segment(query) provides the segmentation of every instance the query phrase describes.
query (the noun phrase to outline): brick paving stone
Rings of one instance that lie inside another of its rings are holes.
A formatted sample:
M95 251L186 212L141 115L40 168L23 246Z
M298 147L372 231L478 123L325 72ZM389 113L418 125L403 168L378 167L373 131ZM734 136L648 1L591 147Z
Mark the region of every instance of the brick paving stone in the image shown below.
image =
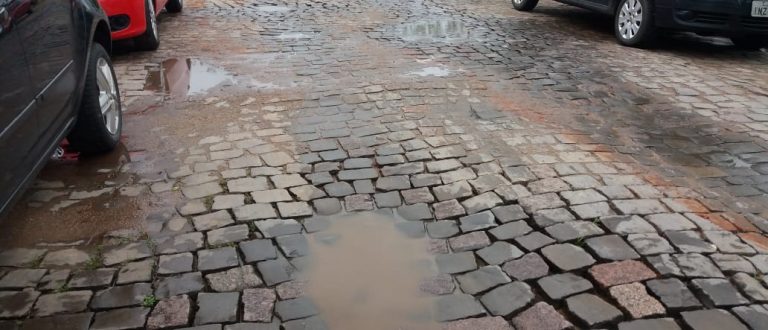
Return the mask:
M463 166L458 160L454 159L445 159L441 160L427 162L425 164L428 172L433 173L437 173L444 172L457 169Z
M407 220L425 220L432 219L432 214L429 207L427 203L418 203L410 205L405 205L401 206L396 209L398 215L403 218Z
M624 186L603 186L595 188L601 192L601 193L605 195L610 199L631 199L635 197L633 193Z
M628 234L656 233L656 231L649 223L639 216L634 215L632 216L608 216L600 218L600 222L609 230L614 233L623 235Z
M505 176L513 183L524 183L538 179L528 168L523 166L518 167L506 167L503 171Z
M414 187L423 187L436 186L442 184L442 181L439 175L435 174L418 174L411 176L411 182Z
M366 211L374 209L374 204L373 200L371 196L366 194L358 194L344 197L344 203L346 210L350 212L355 211Z
M476 269L477 267L475 256L472 252L458 252L460 253L440 254L435 256L435 259L439 272L445 274L451 274L460 273Z
M268 189L270 190L254 191L250 193L251 197L255 203L264 203L285 202L293 200L288 190L284 189Z
M295 234L291 235L288 235L277 237L276 240L277 245L279 246L285 256L291 258L304 256L308 255L309 251L308 243L304 235L300 234Z
M385 166L381 168L381 172L384 176L403 175L407 175L423 173L425 169L423 162L410 162L408 163L390 166Z
M552 299L562 299L566 297L592 289L593 285L586 279L571 273L562 273L541 278L537 282L543 291Z
M263 284L262 280L255 272L253 266L246 265L243 266L216 273L212 273L205 276L206 279L210 287L213 291L220 292L241 291L247 288L257 287Z
M148 315L150 311L150 308L138 307L130 308L117 309L96 313L91 329L97 330L118 329L134 329L144 326Z
M332 175L328 172L314 172L316 173L311 173L306 175L306 179L310 181L311 183L315 185L319 185L326 184L334 182L334 179Z
M441 295L435 302L435 316L436 320L441 322L457 320L459 319L476 316L483 314L485 311L481 304L476 301L475 298L470 295L464 294Z
M710 259L703 255L695 253L689 253L687 254L679 254L673 255L673 258L683 273L689 277L710 277L723 278L724 276L721 272Z
M743 257L738 255L726 254L713 254L709 256L712 260L724 273L729 274L740 272L751 274L756 274L756 270L754 266L748 260Z
M152 255L152 253L147 242L142 241L140 242L135 242L117 246L107 249L102 253L104 265L111 266L135 260L143 259Z
M326 324L320 317L316 316L311 317L302 319L294 320L282 323L283 329L286 330L304 330L309 329L326 330L330 329Z
M615 213L606 202L600 202L596 203L584 204L572 206L569 208L582 219L593 219L602 217L607 216L615 215Z
M207 235L208 237L208 245L218 245L241 241L247 239L249 234L249 229L247 225L240 225L236 226L233 226L221 228L209 231Z
M549 178L531 182L526 186L530 189L533 194L540 194L557 192L569 190L571 189L569 185L564 181L558 178Z
M419 188L406 190L401 191L401 192L406 204L429 203L436 201L434 197L428 188Z
M289 191L294 195L301 201L306 202L316 199L326 197L326 193L322 190L312 185L304 185L302 186L298 186L290 188L289 187Z
M258 177L254 178L241 178L227 181L227 189L230 193L243 192L261 191L270 189L267 178L263 177ZM213 197L215 198L219 196Z
M44 257L39 267L49 268L54 267L65 267L80 266L85 264L90 259L90 255L85 251L73 248L69 248L61 250L48 252Z
M243 254L245 263L251 263L265 260L274 259L277 257L277 250L271 241L266 239L257 239L255 240L240 242L239 245L240 250Z
M427 231L430 237L438 239L443 238L448 238L457 235L460 231L458 226L456 222L451 220L439 220L441 221L431 222L426 224Z
M186 186L181 189L184 196L190 199L195 199L215 195L224 191L221 186L218 182L209 182L203 184L192 186Z
M511 184L505 177L499 174L485 174L477 177L477 179L471 180L468 181L474 188L476 192L480 194L494 190L502 186L506 186Z
M466 234L451 238L448 240L451 247L453 251L458 252L470 251L480 249L489 246L491 243L489 238L485 232L479 231Z
M19 289L27 287L35 287L45 275L47 271L44 269L16 269L10 271L0 279L0 288L12 288ZM87 273L91 276L80 276L81 282L88 282L89 277L95 280L98 274L99 273ZM100 273L105 273L103 269ZM114 269L110 270L114 273ZM88 287L88 285L80 287Z
M665 233L665 234L669 240L676 248L685 253L709 253L717 251L717 247L703 239L698 232L692 231L670 231Z
M165 275L175 274L188 272L192 271L193 264L194 260L192 253L178 253L180 254L163 255L159 257L157 272L158 274Z
M276 300L276 296L274 290L270 289L263 289L247 289L243 291L242 299L243 305L243 320L249 322L272 322L272 313Z
M491 245L481 249L476 252L479 257L489 265L499 265L507 261L521 257L524 253L515 246L509 243L501 241L497 241L492 244Z
M148 283L138 283L134 284L113 287L97 292L90 303L90 307L94 309L99 309L124 307L140 305L142 302L144 297L152 294L152 286Z
M545 258L562 270L567 271L573 270L591 265L595 263L595 261L592 256L587 253L580 247L570 244L555 244L543 248L541 251Z
M377 207L382 208L392 207L396 207L402 205L402 201L400 195L397 191L390 191L390 192L374 194L374 199L376 203Z
M550 209L559 208L565 206L565 203L560 199L558 195L553 193L548 193L550 194L535 195L523 197L519 198L519 204L523 207L526 212L531 213L539 210L546 209Z
M166 299L160 300L154 308L149 316L146 326L150 329L157 329L184 326L188 324L188 322L191 310L191 302L188 295L180 295Z
M564 208L557 208L555 209L548 209L536 211L534 214L534 220L539 227L543 228L554 225L560 223L576 220L576 217L568 210Z
M477 174L470 168L461 168L453 171L445 172L439 174L441 179L443 183L448 184L461 181L472 180L477 178Z
M235 248L233 247L223 247L215 249L204 250L198 251L197 265L197 269L201 271L209 271L232 267L239 265L239 257Z
M494 228L488 231L492 236L499 240L507 240L516 238L522 236L531 232L532 228L524 221L516 221L514 222L510 222Z
M423 279L419 283L419 289L421 292L428 293L434 295L445 295L454 292L456 286L453 279L450 275L444 274L440 274Z
M471 294L477 294L488 290L500 285L511 281L509 277L497 266L486 266L478 268L478 269L464 274L456 276L456 278L463 292Z
M338 179L342 181L348 181L368 179L376 179L379 175L378 171L373 168L360 168L362 169L344 170L340 171L337 175Z
M637 252L643 255L653 255L667 253L675 253L674 249L667 240L657 234L631 234L627 236L627 241L635 248Z
M460 227L463 232L468 232L486 229L491 228L497 226L495 220L495 216L489 211L485 211L483 212L477 213L467 216L459 218L460 223Z
M316 211L319 215L332 215L341 212L342 208L341 203L338 199L334 198L325 198L321 199L317 199L312 202L314 207Z
M634 283L630 284L625 284L612 287L609 290L611 297L619 303L629 314L633 318L643 318L656 315L663 315L665 310L662 304L648 294L645 287L640 283Z
M499 287L490 291L482 296L480 300L492 315L501 316L507 316L525 307L532 302L534 295L529 286L523 282L517 281Z
M277 214L275 210L271 205L267 204L249 204L247 205L241 206L233 209L234 214L237 221L243 221L276 218Z
M595 190L591 189L586 190L568 191L562 191L561 196L571 205L584 204L607 201L606 197L599 193Z
M640 257L631 246L629 246L619 235L607 235L590 238L585 241L590 250L592 250L596 255L602 259L613 261L616 261L641 258Z
M510 261L504 264L502 268L509 276L520 281L539 278L545 276L549 273L549 267L543 258L536 253L529 253L518 259Z
M679 214L673 213L668 213L666 214L655 214L646 216L646 219L657 227L661 231L679 231L696 229L697 228L693 223L683 216Z
M200 293L197 297L197 304L198 308L195 317L194 324L198 325L216 323L225 323L237 321L237 314L240 294L235 292L229 293Z
M202 274L198 272L188 273L176 276L166 277L158 279L155 285L155 295L159 298L167 298L173 296L184 294L197 292L203 289L205 285Z
M4 300L2 306L7 307L0 315L4 313L10 316L14 316L18 314L25 315L26 306L34 302L34 307L32 313L35 317L49 316L56 314L66 314L82 312L86 310L93 295L91 291L72 291L60 293L53 293L40 296L38 292L32 291L21 291L21 293L3 293L0 297L0 301Z
M300 233L302 229L302 225L295 220L291 219L280 220L282 219L269 219L267 220L262 220L254 222L259 231L267 238Z
M515 238L515 242L521 246L529 251L534 251L545 246L555 243L556 241L548 236L543 234L539 232L532 232L532 233L522 236Z
M753 329L764 329L768 323L768 310L764 306L758 305L752 305L748 306L742 306L736 307L732 309L732 313L734 314Z
M521 185L510 185L506 186L502 186L494 190L505 202L514 202L523 197L527 197L532 195L528 189Z
M618 330L644 330L648 329L667 330L681 330L680 326L676 323L674 319L670 318L658 318L656 319L646 319L623 322L618 325Z
M466 199L461 203L466 210L468 214L473 214L481 211L490 209L498 205L503 204L502 200L493 192L488 192Z
M282 166L295 161L291 156L284 152L280 151L267 153L261 155L262 160L269 166L275 167Z
M277 285L275 289L279 298L284 300L296 298L304 296L305 288L308 282L301 280L294 280L296 281L285 282Z
M718 309L707 309L695 311L682 312L681 315L685 324L693 330L718 330L722 329L737 330L747 330L746 326L738 320L735 316L724 310Z
M0 318L20 318L30 314L33 306L40 296L40 292L35 291L31 289L20 291L0 291ZM64 306L61 300L69 296L51 295L45 295L43 300L37 302L35 306L35 316L46 316L62 311L77 312L78 310L65 310L71 306ZM87 292L87 298L90 298L90 292L81 290L81 293L71 297L81 300L82 296ZM86 299L83 304L82 308L74 308L83 311L88 302Z
M569 311L577 316L582 322L591 327L619 320L623 315L621 311L597 296L590 294L581 294L568 298L566 301Z
M656 272L663 276L677 276L682 277L684 275L673 256L669 254L661 254L661 255L649 257L646 258L647 262L651 265Z
M661 213L663 213L667 211L665 207L658 200L648 199L637 199L635 200L613 200L612 202L617 209L623 214L628 215L632 215L634 214L643 215Z
M69 278L71 271L66 269L60 270L52 270L40 280L40 282L38 285L38 289L43 291L50 290L54 290L59 288L66 284ZM118 284L122 284L118 280Z
M678 279L674 278L665 279L651 280L646 282L646 286L654 295L658 297L667 309L675 310L696 308L701 306L700 302L684 283Z
M511 221L527 219L528 215L524 211L519 205L508 205L502 206L495 207L491 210L496 218L503 223L511 222Z
M705 238L716 246L720 252L726 253L745 254L754 254L756 251L734 234L726 231L702 231Z
M229 213L224 210L198 216L192 218L193 223L197 231L204 231L218 228L226 226L234 223L234 221Z
M400 176L392 176L380 178L376 181L376 189L387 191L408 189L411 188L410 181L408 176L402 175Z
M522 330L560 330L573 327L573 325L561 314L550 305L545 302L539 302L516 316L512 321L515 329Z
M607 287L655 278L656 274L642 262L634 260L626 260L624 261L620 261L596 265L589 269L589 273L602 287Z
M561 242L603 234L603 230L592 222L586 221L572 221L570 222L562 223L555 225L546 228L546 233Z
M12 249L5 249L4 251L0 251L0 266L7 267L22 267L27 266L40 259L46 254L47 250L43 249L17 248Z
M278 301L275 305L275 313L282 321L286 321L303 318L315 315L319 312L309 298L302 297L298 298Z
M496 330L513 330L509 323L500 317L481 317L479 318L475 318L460 320L444 323L442 324L441 329L444 330L469 330L473 329Z
M372 181L370 180L357 180L353 181L353 186L356 193L360 194L364 194L375 193L376 191Z
M727 279L721 279L714 278L710 279L695 279L691 281L694 288L701 293L704 300L708 304L720 307L721 306L731 306L748 304L750 301L743 297L733 285Z
M47 317L28 319L21 323L21 328L28 330L64 329L63 325L67 325L65 329L80 330L88 330L95 313L79 313L77 314L60 315ZM15 330L17 325L16 321L7 321L6 323L0 322L0 326L4 329Z
M276 204L280 214L283 218L300 217L313 215L313 211L309 204L305 202L281 202Z
M462 205L456 200L450 200L433 204L435 218L439 220L444 219L461 216L466 214L466 212Z
M278 258L273 260L268 260L257 263L257 268L262 277L263 280L267 286L272 286L284 282L292 280L296 271L296 270L289 262L282 258Z
M452 183L448 184L439 186L432 188L435 196L438 201L442 201L472 196L473 192L471 187L467 181L459 181Z
M189 233L183 234L161 239L155 241L155 251L159 254L169 254L193 251L200 249L204 246L203 233L197 232L193 232Z

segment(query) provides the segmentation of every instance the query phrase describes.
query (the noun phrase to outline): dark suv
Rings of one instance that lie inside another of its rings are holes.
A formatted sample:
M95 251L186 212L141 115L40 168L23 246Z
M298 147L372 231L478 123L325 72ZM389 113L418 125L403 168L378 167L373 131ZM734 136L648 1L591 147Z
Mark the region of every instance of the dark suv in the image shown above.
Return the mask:
M122 126L121 107L117 83L109 54L111 47L110 30L106 17L95 0L0 0L0 214L5 213L14 199L20 195L24 188L37 174L63 139L68 138L71 147L86 154L111 150L118 143Z
M614 28L616 37L621 44L639 47L648 45L653 39L658 29L689 31L704 35L719 35L729 37L736 46L751 49L758 49L768 45L768 0L554 0L556 1L600 12L614 16ZM513 6L520 11L532 11L540 0L512 0Z

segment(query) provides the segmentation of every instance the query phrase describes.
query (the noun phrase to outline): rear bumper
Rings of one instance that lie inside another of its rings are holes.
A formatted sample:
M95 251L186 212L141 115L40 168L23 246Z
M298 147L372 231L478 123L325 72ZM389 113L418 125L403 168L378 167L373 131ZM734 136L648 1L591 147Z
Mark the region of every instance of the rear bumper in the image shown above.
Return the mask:
M674 1L658 1L656 8L655 18L657 27L728 36L761 35L768 37L768 18L761 18L751 17L751 0L678 0Z
M109 17L113 27L112 32L112 39L116 40L132 38L143 34L146 30L146 21L144 5L144 1L140 0L99 0L100 4L107 15ZM116 20L125 24L115 24Z

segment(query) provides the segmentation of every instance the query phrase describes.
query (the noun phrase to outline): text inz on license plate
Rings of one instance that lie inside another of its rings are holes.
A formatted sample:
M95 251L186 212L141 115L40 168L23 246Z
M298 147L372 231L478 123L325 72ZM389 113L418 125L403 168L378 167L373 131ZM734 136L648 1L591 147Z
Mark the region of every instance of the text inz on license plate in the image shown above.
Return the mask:
M751 16L754 17L768 17L768 1L753 1L752 3L752 7Z

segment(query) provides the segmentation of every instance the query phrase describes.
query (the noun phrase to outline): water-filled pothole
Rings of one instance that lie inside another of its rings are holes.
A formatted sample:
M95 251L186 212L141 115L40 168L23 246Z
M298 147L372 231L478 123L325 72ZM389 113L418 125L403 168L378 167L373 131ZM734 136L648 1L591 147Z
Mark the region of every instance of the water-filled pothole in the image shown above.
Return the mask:
M400 27L399 32L400 37L406 41L448 41L469 39L470 33L466 25L463 21L449 18L446 19L439 19L420 21L406 24Z
M408 224L416 224L381 213L367 212L328 219L329 226L326 230L310 235L308 240L311 254L309 265L303 275L307 281L306 292L317 306L330 329L367 329L371 330L414 329L439 329L432 316L433 298L419 291L420 282L436 274L433 258L427 250L428 243L422 238L413 238L423 235L423 225L419 236Z
M171 58L162 62L159 70L149 72L145 84L145 90L154 91L161 91L174 98L206 94L216 87L241 86L253 89L273 89L282 87L270 82L264 82L254 79L237 75L221 67L199 59L189 58Z

